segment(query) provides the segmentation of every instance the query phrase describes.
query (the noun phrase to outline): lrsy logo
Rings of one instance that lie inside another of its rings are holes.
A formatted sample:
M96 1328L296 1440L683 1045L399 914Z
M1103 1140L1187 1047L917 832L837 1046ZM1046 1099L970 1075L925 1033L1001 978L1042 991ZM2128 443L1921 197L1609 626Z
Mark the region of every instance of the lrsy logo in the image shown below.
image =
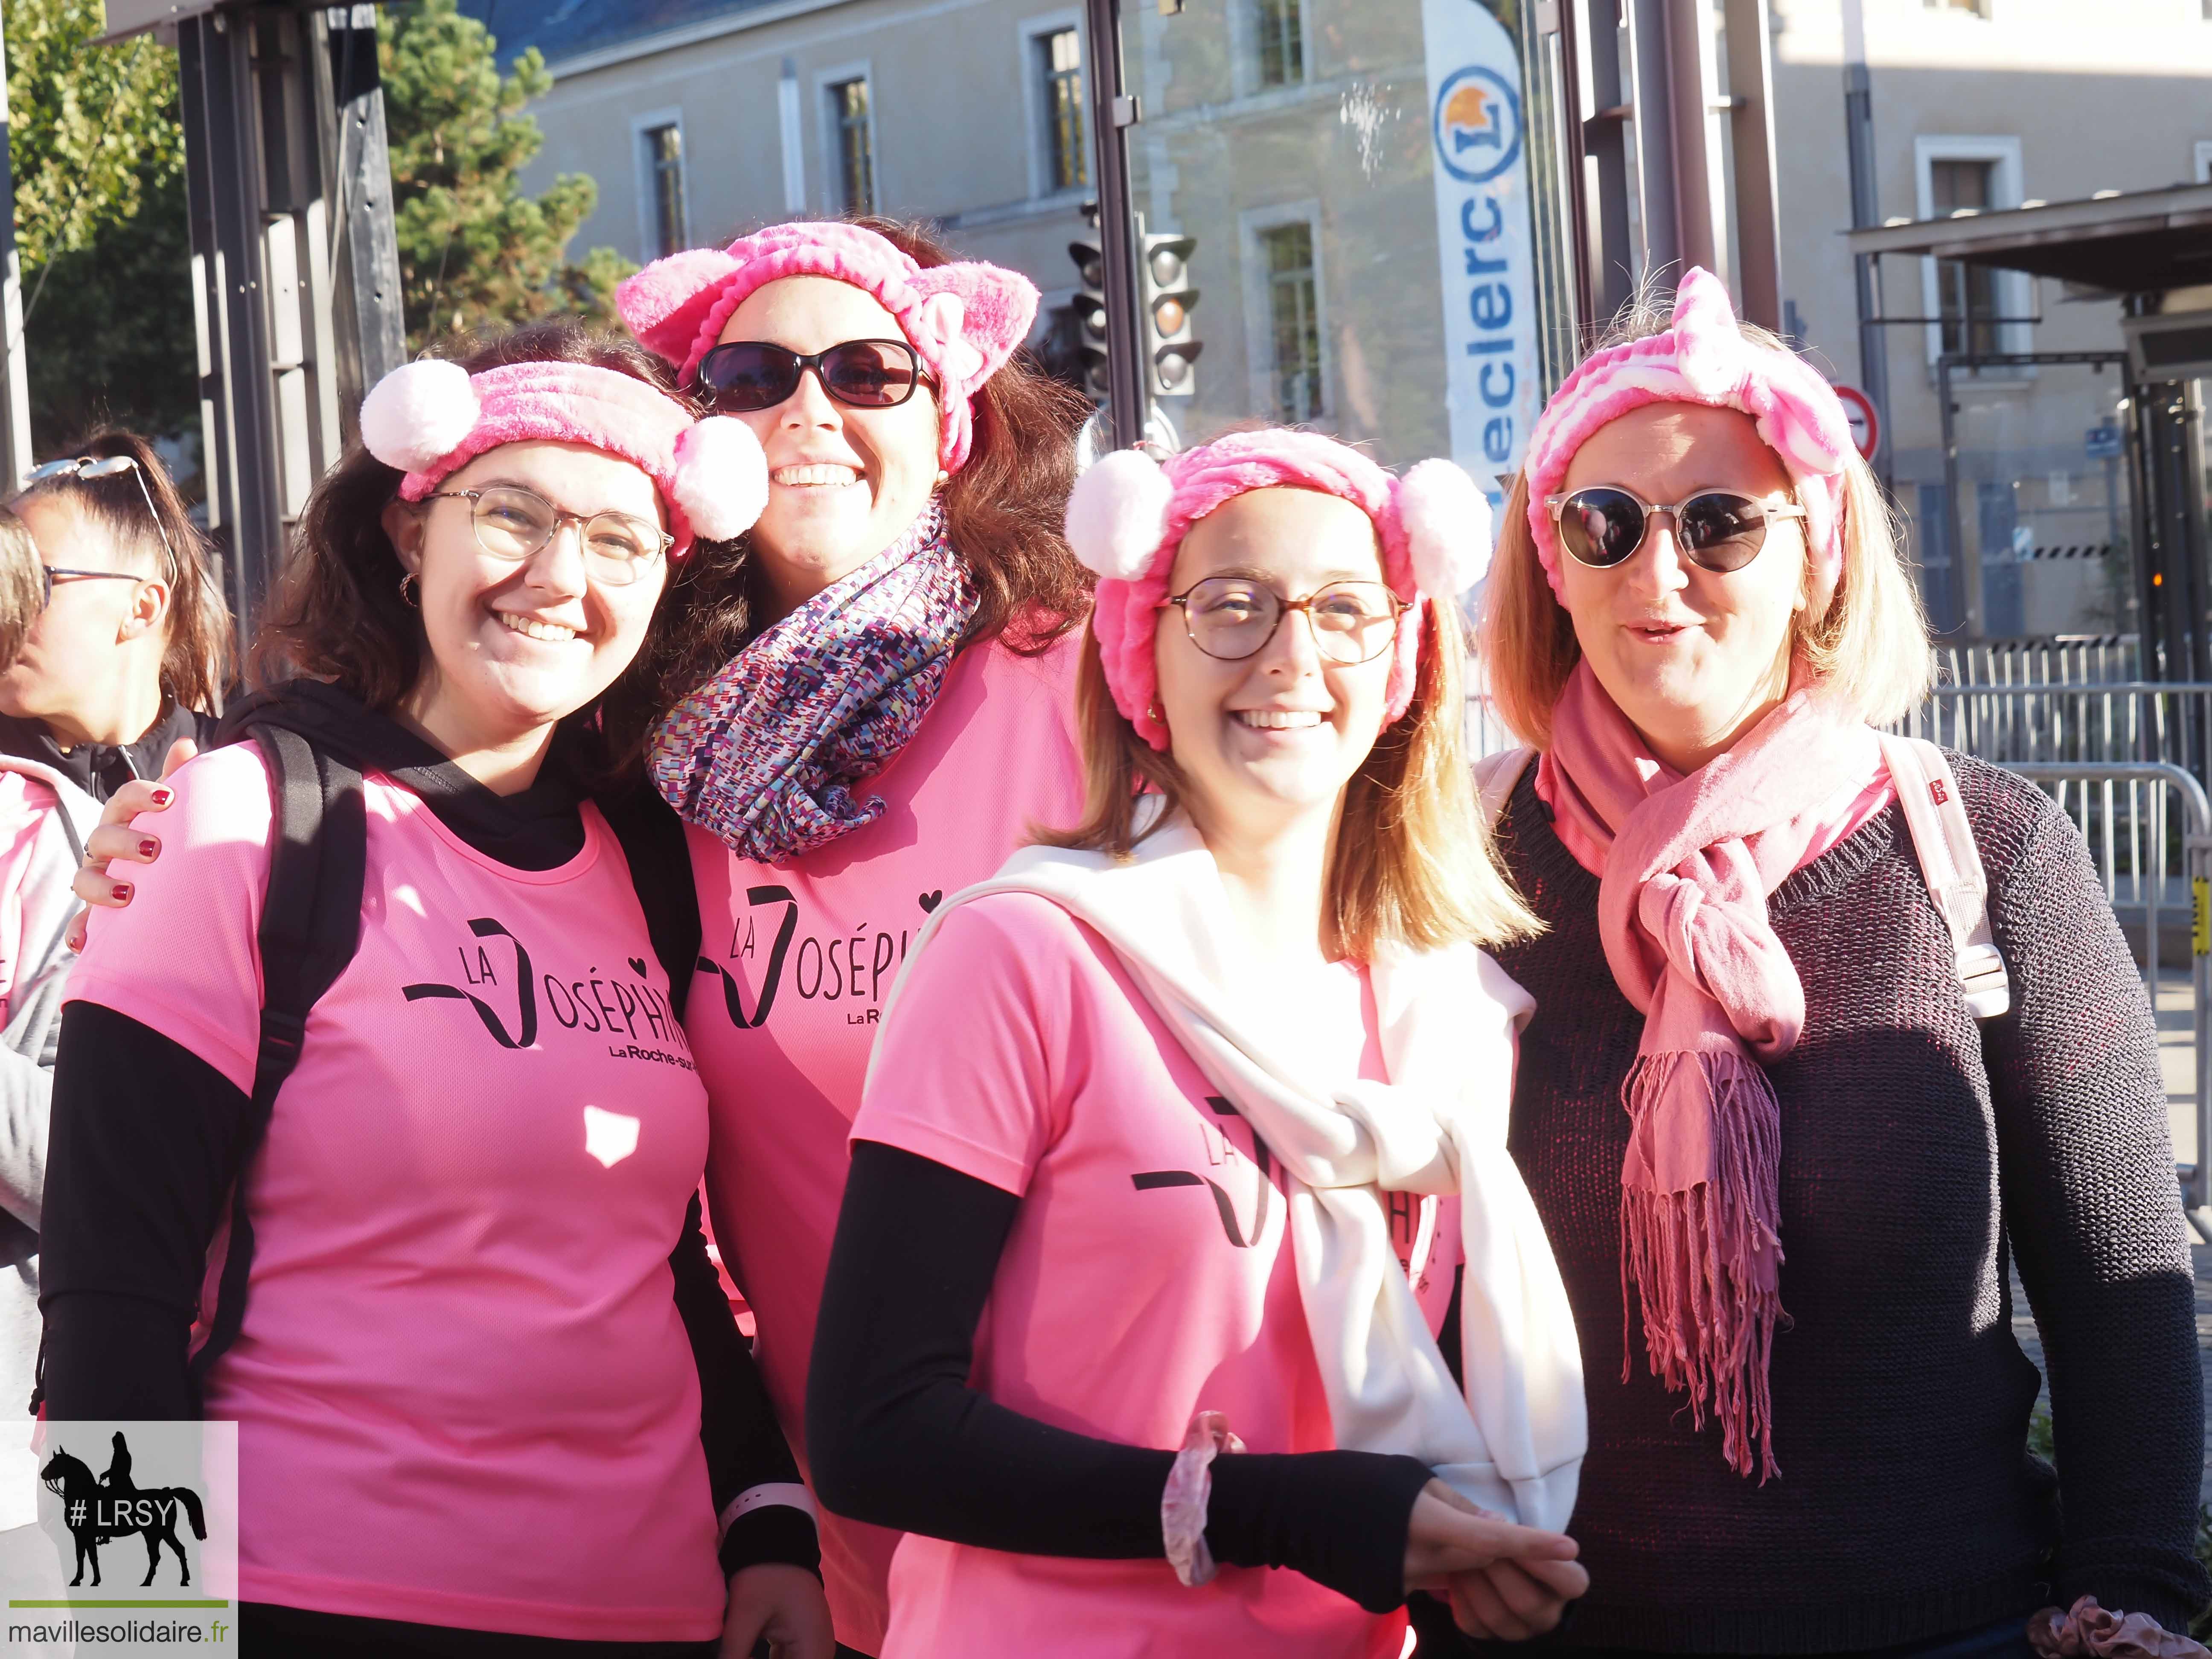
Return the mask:
M1485 184L1510 167L1520 155L1523 138L1519 98L1504 79L1486 66L1462 68L1448 77L1438 90L1434 115L1434 137L1438 162L1454 177L1470 184Z
M88 1565L94 1587L100 1584L98 1546L137 1534L145 1540L149 1563L141 1587L151 1584L161 1560L161 1547L166 1543L176 1556L182 1587L192 1583L189 1561L174 1527L180 1513L198 1540L208 1537L201 1499L191 1486L138 1489L131 1480L131 1457L125 1434L114 1432L110 1464L106 1475L96 1478L87 1465L59 1446L41 1470L41 1480L62 1501L64 1520L75 1542L77 1571L70 1587L82 1586Z

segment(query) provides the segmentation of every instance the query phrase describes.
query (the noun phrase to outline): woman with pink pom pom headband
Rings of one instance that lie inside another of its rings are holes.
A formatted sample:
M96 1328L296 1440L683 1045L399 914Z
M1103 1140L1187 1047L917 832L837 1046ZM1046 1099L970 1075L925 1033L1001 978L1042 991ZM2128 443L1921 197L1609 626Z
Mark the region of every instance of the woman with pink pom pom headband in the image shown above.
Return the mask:
M809 1500L723 1297L696 1218L712 1127L708 1100L678 1022L700 951L683 830L616 748L636 665L666 613L671 565L698 537L742 534L766 492L758 444L739 422L695 419L655 361L629 343L551 321L394 371L364 401L362 439L313 493L263 630L256 669L298 675L232 704L218 748L185 764L165 790L161 856L93 920L71 1009L88 1060L68 1068L71 1119L135 1146L158 1144L145 1113L226 1152L184 1173L132 1158L54 1163L94 1228L112 1221L163 1241L180 1306L191 1303L228 1192L252 1208L252 1232L234 1227L213 1337L187 1364L185 1333L146 1338L129 1373L174 1380L162 1413L249 1422L273 1491L357 1493L338 1513L269 1514L239 1534L243 1626L338 1650L383 1650L343 1587L364 1538L378 1555L378 1614L596 1652L695 1644L748 1653L765 1632L805 1659L834 1651ZM284 890L303 795L320 805L304 847L314 923L291 950L333 970L273 1085L263 993L283 989ZM99 1408L106 1398L82 1334L60 1334L55 1398ZM391 1401L441 1402L416 1433L387 1410ZM453 1422L498 1424L497 1445L454 1443ZM477 1494L461 1521L428 1522L459 1488ZM453 1239L507 1241L495 1267ZM725 1328L690 1342L702 1309ZM611 1432L607 1401L625 1401L626 1427ZM384 1419L373 1449L349 1425Z
M1037 833L988 879L935 895L887 1005L852 1137L851 1170L817 1322L807 1401L811 1475L836 1505L910 1531L890 1586L890 1653L1052 1652L1057 1636L1110 1619L1117 1650L1172 1656L1264 1652L1291 1659L1400 1650L1408 1591L1430 1588L1472 1609L1510 1600L1520 1637L1548 1631L1589 1582L1565 1535L1584 1443L1579 1352L1563 1287L1504 1143L1515 1035L1529 1000L1483 952L1528 925L1488 855L1462 744L1460 593L1488 554L1488 512L1470 478L1440 461L1395 478L1354 450L1315 434L1272 429L1229 436L1158 464L1134 452L1106 457L1079 480L1068 511L1069 541L1101 581L1077 702L1090 791L1082 823ZM980 1317L992 1335L958 1377L976 1399L954 1412L880 1360L887 1344L964 1353ZM1269 1542L1251 1529L1249 1452L1271 1455ZM1184 1173L1195 1124L1218 1146L1208 1177Z
M1881 729L1916 708L1931 677L1928 637L1887 501L1851 443L1836 392L1783 341L1738 321L1721 280L1693 269L1663 307L1639 306L1559 388L1532 431L1485 597L1485 664L1497 706L1532 748L1485 763L1506 868L1545 927L1498 957L1538 998L1514 1099L1515 1145L1591 1346L1590 1452L1575 1529L1607 1570L1577 1615L1577 1639L1612 1651L1684 1645L1740 1655L1798 1649L1927 1654L2087 1650L2125 1620L2163 1653L2212 1589L2191 1553L2198 1477L2197 1346L2185 1293L2150 1305L2130 1287L2186 1285L2191 1268L2172 1183L2154 1041L2137 975L2074 825L2026 779ZM1958 1313L2003 1304L2005 1235L2016 1241L2048 1353L2095 1356L2055 1397L2066 1492L2061 1514L2029 1443L2027 1365L2001 1326ZM1805 1559L1839 1536L1854 1540L1848 1584L1808 1584ZM2074 1612L2034 1620L2043 1577Z

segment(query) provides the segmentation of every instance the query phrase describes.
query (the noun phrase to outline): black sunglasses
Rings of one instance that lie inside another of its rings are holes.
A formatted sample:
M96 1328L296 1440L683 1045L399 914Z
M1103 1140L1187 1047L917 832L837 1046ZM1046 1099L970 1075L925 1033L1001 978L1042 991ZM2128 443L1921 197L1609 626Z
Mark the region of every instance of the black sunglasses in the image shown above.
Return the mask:
M1648 504L1622 487L1597 485L1547 500L1560 542L1577 562L1595 569L1616 567L1632 557L1644 544L1651 516L1664 513L1675 520L1677 544L1684 556L1704 569L1725 574L1747 566L1763 548L1770 520L1806 518L1802 506L1770 504L1733 491L1707 489L1674 505Z
M917 351L904 340L864 339L842 343L811 355L802 355L768 342L735 341L713 348L700 364L699 380L714 395L717 410L726 414L775 409L796 393L804 374L811 368L828 396L850 406L876 410L903 404L926 379Z

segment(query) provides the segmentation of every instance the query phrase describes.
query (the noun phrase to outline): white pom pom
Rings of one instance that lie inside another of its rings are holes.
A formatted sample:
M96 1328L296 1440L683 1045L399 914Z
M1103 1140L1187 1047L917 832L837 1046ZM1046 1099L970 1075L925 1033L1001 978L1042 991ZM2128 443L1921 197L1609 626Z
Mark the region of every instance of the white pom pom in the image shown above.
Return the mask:
M726 416L708 416L684 430L677 440L670 489L675 505L684 514L696 537L724 542L743 534L757 522L767 504L770 483L764 453L754 432L743 422Z
M1103 578L1133 581L1146 574L1164 537L1172 486L1159 465L1138 450L1121 450L1103 456L1077 479L1067 504L1065 523L1068 543L1081 563Z
M364 398L359 416L364 446L380 461L404 471L422 471L450 453L465 440L479 419L480 405L466 372L457 362L426 359L404 365L387 374Z
M1428 459L1413 465L1400 482L1396 505L1406 532L1415 581L1423 594L1432 599L1455 598L1480 580L1489 567L1492 550L1492 516L1490 504L1471 477L1448 459Z

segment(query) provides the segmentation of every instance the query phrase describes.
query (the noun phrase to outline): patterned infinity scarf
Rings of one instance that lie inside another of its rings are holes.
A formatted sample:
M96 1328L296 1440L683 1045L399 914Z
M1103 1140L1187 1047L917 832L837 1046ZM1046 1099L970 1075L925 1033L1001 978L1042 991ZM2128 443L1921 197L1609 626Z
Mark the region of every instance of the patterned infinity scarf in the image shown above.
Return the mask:
M886 807L881 797L854 798L850 787L879 772L910 739L937 696L977 599L964 562L945 540L944 506L936 499L890 547L765 630L667 716L653 739L647 765L656 787L684 819L713 831L733 852L760 862L780 863L810 852L875 820Z

